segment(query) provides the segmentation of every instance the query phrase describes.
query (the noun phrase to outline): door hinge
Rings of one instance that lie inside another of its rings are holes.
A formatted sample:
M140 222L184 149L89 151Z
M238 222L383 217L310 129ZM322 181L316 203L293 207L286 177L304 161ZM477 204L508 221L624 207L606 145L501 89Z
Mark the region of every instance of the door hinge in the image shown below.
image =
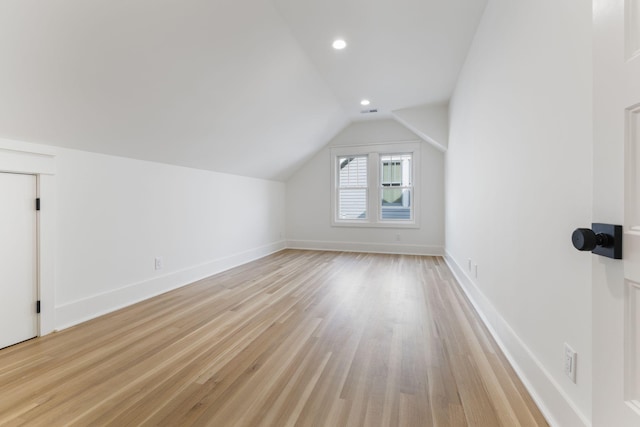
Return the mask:
M40 198L36 198L36 211L40 211L41 209L41 203Z
M39 314L41 313L41 302L39 299L36 303L36 313Z

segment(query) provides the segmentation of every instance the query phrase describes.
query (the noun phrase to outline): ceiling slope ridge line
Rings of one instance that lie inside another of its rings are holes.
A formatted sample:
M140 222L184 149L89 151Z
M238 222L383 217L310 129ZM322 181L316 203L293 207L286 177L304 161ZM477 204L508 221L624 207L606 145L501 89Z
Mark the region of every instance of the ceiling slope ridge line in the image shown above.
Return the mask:
M323 83L327 92L331 94L336 104L339 108L343 118L349 120L350 116L347 110L343 104L334 86L330 84L325 73L321 72L321 67L309 52L294 30L289 20L287 20L278 1L270 0L269 2L272 6L281 23L288 33L291 39L302 54L312 66L317 78Z
M429 143L442 152L446 152L448 148L448 139L449 127L448 112L448 104L442 103L440 104L428 104L416 107L394 110L391 112L394 119L399 123L414 133L427 143Z

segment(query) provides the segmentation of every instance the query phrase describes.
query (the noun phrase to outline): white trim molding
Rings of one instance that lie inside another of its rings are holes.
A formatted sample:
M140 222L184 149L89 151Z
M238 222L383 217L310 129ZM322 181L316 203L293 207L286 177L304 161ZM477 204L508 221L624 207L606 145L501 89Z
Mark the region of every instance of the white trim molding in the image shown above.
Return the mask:
M548 422L553 427L562 427L571 426L590 427L591 423L589 419L572 401L533 353L495 308L491 302L483 293L449 252L445 250L445 260L457 281L506 357L538 406Z
M292 249L329 251L374 253L393 254L421 255L428 256L444 256L444 248L439 246L399 244L377 243L345 242L326 241L304 240L287 240L287 248Z

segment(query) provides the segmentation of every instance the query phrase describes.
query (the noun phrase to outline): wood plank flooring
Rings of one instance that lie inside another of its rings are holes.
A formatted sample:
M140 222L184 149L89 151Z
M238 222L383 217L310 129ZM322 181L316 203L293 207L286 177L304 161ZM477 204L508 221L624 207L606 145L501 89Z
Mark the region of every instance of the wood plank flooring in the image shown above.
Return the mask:
M490 427L543 426L548 425L462 294L441 258L429 257L302 251L287 250L69 329L0 350L0 426L128 426L147 425L180 426L482 426Z

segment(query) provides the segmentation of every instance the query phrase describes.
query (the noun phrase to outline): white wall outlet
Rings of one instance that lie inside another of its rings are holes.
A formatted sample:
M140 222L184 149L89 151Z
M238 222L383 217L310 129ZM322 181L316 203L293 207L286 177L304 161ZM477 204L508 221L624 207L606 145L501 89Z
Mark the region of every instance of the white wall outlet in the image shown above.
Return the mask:
M468 261L468 271L471 272L472 268L472 259L469 258Z
M163 266L163 261L162 257L155 257L155 270L162 270Z
M573 383L576 383L576 371L577 353L566 343L564 343L564 371L566 375L570 378Z

